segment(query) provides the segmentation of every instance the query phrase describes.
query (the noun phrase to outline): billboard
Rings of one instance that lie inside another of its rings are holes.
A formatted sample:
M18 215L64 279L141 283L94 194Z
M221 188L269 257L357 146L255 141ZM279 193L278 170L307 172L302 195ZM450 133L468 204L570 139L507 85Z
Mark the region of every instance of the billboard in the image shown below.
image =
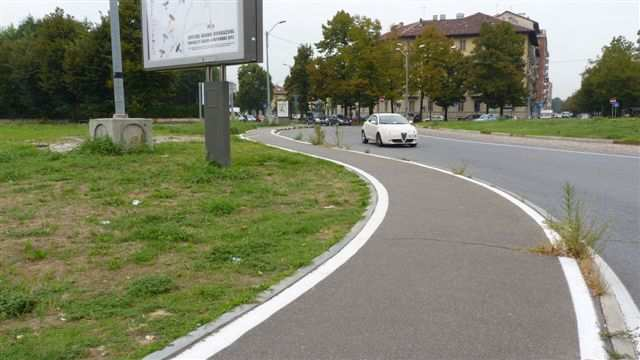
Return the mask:
M142 18L144 65L146 70L159 70L202 67L210 65L229 65L262 61L262 0L142 0Z
M280 118L288 118L289 116L289 102L287 101L278 101L277 104L277 117Z

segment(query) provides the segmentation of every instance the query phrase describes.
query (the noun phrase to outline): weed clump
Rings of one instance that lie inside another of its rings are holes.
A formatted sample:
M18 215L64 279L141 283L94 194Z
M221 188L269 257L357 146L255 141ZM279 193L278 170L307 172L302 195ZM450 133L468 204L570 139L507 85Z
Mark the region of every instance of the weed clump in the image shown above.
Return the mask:
M113 142L111 138L105 137L99 137L99 138L88 140L81 144L78 150L81 154L85 154L105 156L120 156L125 154L142 153L150 151L149 147L145 145L140 145L128 147L118 144Z
M576 198L575 189L571 184L566 184L564 188L563 205L563 216L559 219L547 219L547 224L560 236L558 246L561 253L566 256L581 260L592 257L592 251L599 251L598 244L602 238L607 229L607 225L600 225L593 221L587 221L583 203Z
M6 319L15 318L32 312L36 304L36 300L29 294L25 291L20 289L7 287L0 285L0 319Z
M135 297L142 297L159 295L171 292L176 288L176 284L170 277L162 275L151 275L133 281L129 286L127 290L128 294Z

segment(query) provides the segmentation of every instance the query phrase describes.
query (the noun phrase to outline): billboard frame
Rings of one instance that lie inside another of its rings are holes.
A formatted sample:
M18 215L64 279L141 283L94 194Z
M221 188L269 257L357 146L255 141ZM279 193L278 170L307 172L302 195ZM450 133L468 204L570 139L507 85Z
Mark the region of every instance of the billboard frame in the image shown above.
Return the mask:
M238 37L239 43L239 51L220 55L200 56L194 56L177 59L155 60L150 60L149 37L150 35L146 2L150 0L140 0L142 20L143 56L144 70L151 71L202 68L221 65L235 65L251 63L259 63L263 61L263 0L238 0L239 4L238 12L240 17L239 22L241 32Z

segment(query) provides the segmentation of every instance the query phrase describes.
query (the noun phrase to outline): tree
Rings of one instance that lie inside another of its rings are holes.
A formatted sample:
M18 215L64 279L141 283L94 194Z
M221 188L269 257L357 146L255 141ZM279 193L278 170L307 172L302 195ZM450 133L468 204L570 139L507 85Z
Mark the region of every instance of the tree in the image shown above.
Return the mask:
M286 80L284 86L287 91L289 97L289 101L296 101L297 108L301 115L309 112L309 102L311 99L311 76L309 68L313 61L313 48L308 45L301 45L298 49L297 54L294 59L294 63Z
M490 107L499 107L501 116L504 115L504 109L506 105L519 106L524 104L527 94L525 87L524 38L517 34L511 24L506 22L502 22L495 24L486 23L482 25L479 38L475 42L475 47L471 57L472 64L468 83L469 87L476 97Z
M404 72L405 67L403 55L397 49L398 39L395 35L378 42L374 58L378 68L379 78L379 91L381 96L384 96L385 100L391 102L391 111L395 113L395 104L402 97L404 90L404 83L405 79Z
M267 103L267 98L266 94L267 90L266 79L267 75L265 70L257 64L248 64L240 67L238 74L239 83L238 104L242 111L257 113L261 111L264 113Z
M467 63L462 53L453 48L453 42L434 27L427 27L414 43L412 49L412 56L411 87L413 92L420 91L420 118L422 118L422 110L425 96L427 96L439 106L443 107L445 120L448 120L448 107L464 100L466 91L465 84L467 73Z

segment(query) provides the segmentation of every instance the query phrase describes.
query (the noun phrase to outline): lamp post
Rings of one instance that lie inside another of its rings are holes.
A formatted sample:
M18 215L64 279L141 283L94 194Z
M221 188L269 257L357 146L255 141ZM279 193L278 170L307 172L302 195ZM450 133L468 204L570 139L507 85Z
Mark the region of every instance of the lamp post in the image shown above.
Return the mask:
M271 32L273 32L276 27L281 24L286 23L286 20L282 20L273 25L266 33L266 59L267 77L266 82L267 80L267 110L266 119L269 124L273 120L271 119L272 115L271 96L271 82L270 78L269 59L269 36Z
M122 63L119 16L118 4L117 0L110 0L110 12L111 34L112 54L113 76L114 97L115 111L114 118L127 118L125 107L124 82Z
M398 42L398 48L395 49L405 56L405 117L408 118L409 116L409 48L407 43L403 44Z

